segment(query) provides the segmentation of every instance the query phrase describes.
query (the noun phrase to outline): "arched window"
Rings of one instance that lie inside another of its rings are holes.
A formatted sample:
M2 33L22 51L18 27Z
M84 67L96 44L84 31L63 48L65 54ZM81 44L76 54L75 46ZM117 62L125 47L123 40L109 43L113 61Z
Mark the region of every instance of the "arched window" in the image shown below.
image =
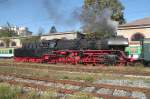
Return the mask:
M140 33L135 33L131 38L132 41L139 41L144 39L144 35Z
M0 47L4 47L5 46L3 42L1 42L0 45Z
M2 41L0 44L0 47L4 47L4 43Z
M16 46L16 42L12 42L11 45L12 46Z

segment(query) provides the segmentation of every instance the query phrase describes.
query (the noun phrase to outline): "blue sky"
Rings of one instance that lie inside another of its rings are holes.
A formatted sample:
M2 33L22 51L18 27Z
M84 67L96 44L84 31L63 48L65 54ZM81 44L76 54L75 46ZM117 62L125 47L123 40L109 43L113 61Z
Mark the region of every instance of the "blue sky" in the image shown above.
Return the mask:
M125 7L125 12L124 10L125 14L125 17L127 21L128 22L129 22L139 19L146 17L150 17L150 0L120 0Z
M62 32L64 31L79 30L80 26L80 23L76 20L74 20L74 18L71 13L76 9L77 11L83 4L83 0L52 0L55 1L53 4L57 4L57 6L52 6L49 4L46 3L52 3L48 1L53 1L51 0L0 0L0 25L5 25L7 21L11 24L19 26L25 26L29 28L32 32L36 33L40 27L44 28L45 32L48 32L51 26L55 25L58 31ZM150 16L150 8L149 3L150 5L150 0L120 0L125 7L125 17L128 23L134 20ZM59 13L54 13L58 15L55 15L53 13L53 12L57 12ZM60 20L63 19L63 21ZM44 6L49 6L47 7ZM54 17L56 16L57 18ZM53 7L53 11L52 9ZM59 18L58 16L59 14Z

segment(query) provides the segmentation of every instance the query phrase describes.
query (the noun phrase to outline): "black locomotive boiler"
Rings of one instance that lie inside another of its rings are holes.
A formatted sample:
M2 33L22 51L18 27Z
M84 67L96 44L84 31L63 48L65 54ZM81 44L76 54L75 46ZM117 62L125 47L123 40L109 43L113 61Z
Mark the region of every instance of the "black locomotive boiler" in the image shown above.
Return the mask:
M15 61L20 62L29 62L48 63L53 63L76 64L92 64L94 65L99 64L103 64L107 65L111 64L116 65L123 64L127 64L127 59L125 56L124 52L124 48L128 46L128 40L129 39L118 36L117 37L103 38L105 39L97 40L94 39L90 40L84 39L66 40L62 39L58 40L51 40L45 41L35 42L24 44L23 44L22 48L15 49L14 53L15 57Z

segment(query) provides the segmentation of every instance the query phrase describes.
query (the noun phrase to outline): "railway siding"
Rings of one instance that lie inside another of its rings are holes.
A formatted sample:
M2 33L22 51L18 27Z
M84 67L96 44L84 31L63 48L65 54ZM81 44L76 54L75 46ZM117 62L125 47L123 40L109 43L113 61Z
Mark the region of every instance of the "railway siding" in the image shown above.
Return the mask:
M65 97L66 95L75 94L79 92L88 94L92 95L96 97L101 97L105 99L130 99L134 98L141 99L149 99L150 97L150 70L149 68L137 67L104 67L82 66L66 65L60 64L56 65L46 64L21 63L7 62L0 62L0 81L9 83L13 85L23 85L23 86L39 90L46 90L50 88L51 89L57 90L60 96Z
M0 66L6 66L15 67L30 68L37 69L35 68L41 69L56 70L67 71L82 72L97 73L105 73L118 74L127 75L128 77L134 75L136 75L133 77L141 77L145 76L149 78L150 74L150 70L149 68L137 67L113 67L109 66L111 67L95 66L97 67L89 66L82 66L84 65L80 66L80 65L78 66L72 65L56 64L58 65L52 64L42 64L38 63L40 64L36 63L37 64L33 63L18 63L11 61L7 61L9 62L3 61L5 62L0 62Z
M123 97L134 98L145 99L147 98L147 94L150 94L150 89L148 88L140 88L134 87L120 86L104 84L93 84L81 82L70 81L66 80L52 80L36 78L22 76L12 75L14 76L6 75L2 75L0 76L1 80L14 82L20 83L33 84L37 85L37 87L42 86L49 87L57 89L59 88L69 90L74 90L76 92L80 91L83 92L90 93L94 93L95 95L99 95L104 97L103 94L109 96L116 96ZM101 92L103 91L104 89L106 93ZM71 91L71 93L75 93L73 92ZM68 86L65 86L66 85Z

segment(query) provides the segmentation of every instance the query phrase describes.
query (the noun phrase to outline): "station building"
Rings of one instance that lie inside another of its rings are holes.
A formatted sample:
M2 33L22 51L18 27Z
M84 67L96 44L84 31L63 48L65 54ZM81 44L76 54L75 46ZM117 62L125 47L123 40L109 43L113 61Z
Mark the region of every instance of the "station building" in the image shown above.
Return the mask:
M150 17L147 17L147 18L136 20L132 22L122 25L121 24L118 28L117 35L121 36L125 36L123 37L128 38L129 42L131 42L131 43L135 41L139 41L143 39L144 38L150 38Z
M129 58L138 59L140 56L142 47L141 49L141 46L140 41L145 38L150 38L150 17L146 17L148 18L145 18L137 20L134 21L123 25L120 25L118 28L117 34L118 36L122 36L126 38L128 38L129 42L129 45L127 49L125 50L130 50L130 53L133 53L129 55Z
M4 48L8 47L13 48L18 48L22 47L22 44L21 39L25 37L9 37L7 38L0 38L0 48Z

